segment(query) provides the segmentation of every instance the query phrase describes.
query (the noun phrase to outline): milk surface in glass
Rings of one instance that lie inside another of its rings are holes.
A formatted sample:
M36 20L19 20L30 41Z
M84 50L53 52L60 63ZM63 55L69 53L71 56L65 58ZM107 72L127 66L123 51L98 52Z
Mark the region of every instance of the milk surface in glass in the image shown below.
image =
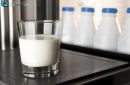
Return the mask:
M32 35L34 36L29 35L27 36L21 36L19 40L20 46L21 60L23 65L24 64L25 66L36 67L42 67L52 65L56 63L58 59L59 42L58 38L57 38L53 35Z

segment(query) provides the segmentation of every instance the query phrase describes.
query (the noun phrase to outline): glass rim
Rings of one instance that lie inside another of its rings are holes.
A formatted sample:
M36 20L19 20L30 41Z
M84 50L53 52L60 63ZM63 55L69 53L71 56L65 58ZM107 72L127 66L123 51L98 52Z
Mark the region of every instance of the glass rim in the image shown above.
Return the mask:
M30 22L34 22L39 23L37 22L42 23L57 23L62 21L60 20L20 20L22 21L18 21L17 23L21 23Z

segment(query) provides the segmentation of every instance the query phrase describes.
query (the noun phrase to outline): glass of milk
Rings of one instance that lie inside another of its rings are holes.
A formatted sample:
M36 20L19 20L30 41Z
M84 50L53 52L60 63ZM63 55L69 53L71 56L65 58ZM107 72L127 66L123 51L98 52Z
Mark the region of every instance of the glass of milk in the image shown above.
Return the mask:
M42 21L22 21L18 22L18 27L19 39L20 53L21 57L21 61L23 65L23 72L25 77L36 78L41 78L50 77L57 74L58 72L58 70L59 55L60 47L61 33L60 21L46 20Z

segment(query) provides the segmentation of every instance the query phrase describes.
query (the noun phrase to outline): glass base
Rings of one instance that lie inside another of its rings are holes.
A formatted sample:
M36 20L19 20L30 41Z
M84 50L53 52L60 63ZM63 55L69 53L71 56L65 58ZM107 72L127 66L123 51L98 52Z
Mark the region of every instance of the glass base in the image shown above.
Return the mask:
M41 78L50 77L58 74L58 64L53 65L44 67L30 67L23 65L23 73L25 77L32 78Z

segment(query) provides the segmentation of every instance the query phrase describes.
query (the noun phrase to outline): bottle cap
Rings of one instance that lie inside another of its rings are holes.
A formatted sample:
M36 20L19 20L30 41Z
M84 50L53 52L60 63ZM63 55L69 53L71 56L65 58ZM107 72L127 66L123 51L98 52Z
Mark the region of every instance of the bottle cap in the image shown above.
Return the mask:
M63 7L63 11L67 11L72 12L74 11L74 7Z
M127 13L130 13L130 8L127 8Z
M94 8L88 7L85 7L81 8L81 11L84 12L94 12L95 11Z
M103 8L102 11L102 13L117 13L117 9L115 8Z

